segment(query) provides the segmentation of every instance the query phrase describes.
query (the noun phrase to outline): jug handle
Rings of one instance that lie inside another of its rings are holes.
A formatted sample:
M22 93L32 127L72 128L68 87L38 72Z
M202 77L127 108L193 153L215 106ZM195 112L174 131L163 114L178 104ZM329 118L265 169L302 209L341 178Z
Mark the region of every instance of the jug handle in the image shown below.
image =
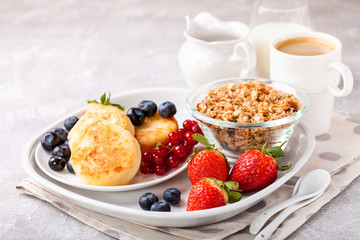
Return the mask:
M256 53L253 47L249 42L245 41L243 42L237 43L234 48L233 53L230 58L230 62L236 64L240 63L243 59L243 52L245 55L247 64L246 68L242 70L241 75L242 76L246 75L250 73L255 69L256 63ZM240 52L238 51L243 50Z

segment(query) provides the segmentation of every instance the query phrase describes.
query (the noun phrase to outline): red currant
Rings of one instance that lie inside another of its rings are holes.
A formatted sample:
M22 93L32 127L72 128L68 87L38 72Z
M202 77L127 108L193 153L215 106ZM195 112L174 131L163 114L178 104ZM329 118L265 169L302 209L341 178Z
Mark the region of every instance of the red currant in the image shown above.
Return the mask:
M185 135L186 131L184 128L179 128L179 129L174 132L180 133L179 134L183 137Z
M174 150L174 155L180 159L184 157L185 157L186 153L187 152L185 147L183 145L179 145L175 147Z
M187 154L191 152L192 152L194 147L192 143L185 141L184 140L183 146L185 147L186 151Z
M198 126L200 125L194 125L191 130L192 132L201 134L202 136L203 134L203 133L200 127Z
M161 156L155 155L153 158L153 162L155 165L159 165L163 164L164 160L165 159Z
M191 132L187 132L185 135L185 140L188 142L194 144L192 145L196 145L197 141L194 139L192 135L195 133Z
M173 155L168 158L166 163L169 168L175 168L179 165L180 161L179 158L174 155Z
M149 151L145 152L144 152L142 156L142 161L147 163L151 163L153 160L153 153Z
M183 123L183 127L186 131L190 131L194 125L193 121L191 120L185 120Z
M167 155L168 151L168 150L165 146L161 145L160 146L155 148L154 150L154 154L155 156L159 156L163 157Z
M170 142L168 142L167 147L169 147L171 149L177 145Z
M150 163L144 162L142 162L140 166L140 169L141 173L145 174L149 174L151 171L151 167Z
M198 122L196 120L192 120L193 124L193 126L199 125L198 124Z
M154 169L155 174L160 176L165 174L166 169L164 165L156 165Z
M176 132L173 132L169 133L168 138L169 136L169 142L170 142L175 145L179 143L181 141L182 137L183 136L179 133L175 131Z

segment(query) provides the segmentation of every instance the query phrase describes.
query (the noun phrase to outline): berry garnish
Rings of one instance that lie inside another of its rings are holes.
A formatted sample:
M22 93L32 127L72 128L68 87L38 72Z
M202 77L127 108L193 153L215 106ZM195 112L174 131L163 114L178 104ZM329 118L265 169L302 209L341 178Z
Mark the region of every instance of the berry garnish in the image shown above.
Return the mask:
M60 139L58 135L56 133L52 132L47 132L49 133L44 134L41 139L41 144L43 148L47 151L52 151L56 146L60 144Z
M186 131L191 131L191 130L194 125L193 121L191 120L185 120L183 123L183 127L185 130Z
M195 133L192 132L187 132L185 135L185 140L190 143L194 145L196 145L197 141L193 138L193 134Z
M140 169L141 173L145 174L149 174L151 173L151 169L152 167L151 163L146 162L142 162L140 166Z
M142 154L142 161L147 163L151 163L153 160L153 153L149 151L145 152Z
M159 201L161 202L156 202L151 206L150 211L154 211L169 212L171 211L171 207L170 207L169 203L168 203L164 201Z
M186 153L187 153L186 148L182 145L178 145L174 148L174 152L175 156L181 159L181 158L185 157Z
M284 153L281 147L286 143L284 142L281 146L277 146L269 148L267 148L265 143L261 150L250 146L246 150L239 158L232 169L230 174L229 179L238 183L241 190L246 191L253 191L260 190L268 186L274 182L277 177L278 171L284 171L290 169L291 164L284 166L278 166L278 165L275 159L284 156Z
M70 173L75 174L75 172L70 161L67 161L66 166L67 169Z
M51 131L58 135L60 140L60 144L64 143L67 139L68 133L65 129L61 128L56 128Z
M72 116L68 118L64 121L64 126L67 131L70 131L77 122L79 119L79 118L75 116Z
M145 210L149 211L152 205L160 200L158 198L155 194L149 192L144 194L139 198L139 204L142 209Z
M172 155L168 157L166 161L166 165L170 168L175 168L179 165L180 161L179 158L174 155Z
M182 139L182 135L179 133L175 131L176 132L173 132L169 133L168 138L169 138L169 142L170 142L175 145L179 143Z
M215 178L222 181L226 181L228 179L229 173L230 168L226 158L218 149L216 149L214 144L210 144L208 140L203 136L199 134L193 134L194 138L199 142L205 146L205 149L202 151L196 148L195 152L190 161L188 165L188 175L190 180L193 185L202 178L211 177Z
M155 155L154 155L153 159L153 163L156 165L162 165L164 161L164 157L163 156Z
M239 201L242 197L237 183L232 181L228 181L226 182L218 180L214 178L203 178L195 183L192 187L189 194L187 202L187 211L194 211L208 209L223 206L229 203L233 203Z
M161 157L165 157L167 154L169 150L163 145L161 144L159 145L158 143L158 145L154 150L154 155L161 156Z
M69 146L65 144L64 144L57 146L53 149L52 154L53 156L57 156L62 157L67 161L69 160L71 153Z
M139 103L138 108L143 111L146 116L153 116L157 111L157 105L152 101L148 100L144 100Z
M51 169L55 171L59 171L63 170L66 164L66 160L63 158L59 156L52 156L49 160L48 164Z
M132 124L136 126L140 126L144 121L145 119L145 115L143 111L142 111L138 108L130 108L127 112L126 114L129 118L131 120Z
M159 115L164 118L169 118L173 117L176 113L177 112L175 104L171 102L167 101L159 105Z
M181 191L176 188L169 188L164 191L163 196L164 200L170 204L176 204L180 202L181 198Z
M142 162L140 166L140 172L144 174L154 173L160 176L165 174L169 170L177 167L188 158L188 156L192 153L197 142L192 136L193 132L192 131L188 131L184 128L180 128L173 132L169 133L168 138L168 142L162 143L159 142L153 151L144 152L142 155ZM199 125L197 122L192 120L186 120L184 125L191 129Z
M166 169L164 165L155 165L154 170L155 174L160 176L165 174Z

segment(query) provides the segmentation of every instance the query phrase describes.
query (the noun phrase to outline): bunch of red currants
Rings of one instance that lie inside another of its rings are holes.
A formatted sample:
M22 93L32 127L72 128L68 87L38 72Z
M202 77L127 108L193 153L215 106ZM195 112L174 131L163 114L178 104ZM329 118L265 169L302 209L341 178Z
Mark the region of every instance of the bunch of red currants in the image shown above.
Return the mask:
M189 155L193 153L194 147L198 142L194 139L192 135L196 133L203 134L201 129L196 121L192 120L185 120L183 123L183 127L173 132L169 133L167 143L162 143L157 145L152 152L150 151L144 152L142 155L142 161L140 167L141 173L145 174L149 174L154 173L159 176L164 175L167 170L173 168L177 168L179 164L187 159Z

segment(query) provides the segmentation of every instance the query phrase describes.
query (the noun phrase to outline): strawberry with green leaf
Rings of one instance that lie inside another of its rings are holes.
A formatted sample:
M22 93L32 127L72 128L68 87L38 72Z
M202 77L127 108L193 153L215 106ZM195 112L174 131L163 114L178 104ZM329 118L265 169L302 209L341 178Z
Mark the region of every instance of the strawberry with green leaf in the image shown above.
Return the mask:
M187 202L187 211L194 211L208 209L223 206L229 203L233 203L239 201L242 197L237 183L232 181L223 182L214 178L202 178L197 182L193 185L190 191Z
M188 175L190 180L193 185L202 178L208 177L212 177L222 181L226 181L228 179L229 173L230 168L226 158L221 152L216 149L214 144L210 144L208 140L203 135L199 134L192 134L193 138L197 141L205 146L205 150L201 151L196 147L194 154L190 157L190 161L188 165Z
M281 146L277 146L269 148L267 148L265 143L261 150L254 147L248 147L244 153L240 157L235 164L231 171L230 175L229 180L237 182L239 184L239 188L243 191L253 191L260 190L268 186L273 183L276 179L278 170L283 171L287 170L291 168L291 164L284 166L278 166L278 165L275 159L284 156L284 153L281 147L286 143L284 142Z

